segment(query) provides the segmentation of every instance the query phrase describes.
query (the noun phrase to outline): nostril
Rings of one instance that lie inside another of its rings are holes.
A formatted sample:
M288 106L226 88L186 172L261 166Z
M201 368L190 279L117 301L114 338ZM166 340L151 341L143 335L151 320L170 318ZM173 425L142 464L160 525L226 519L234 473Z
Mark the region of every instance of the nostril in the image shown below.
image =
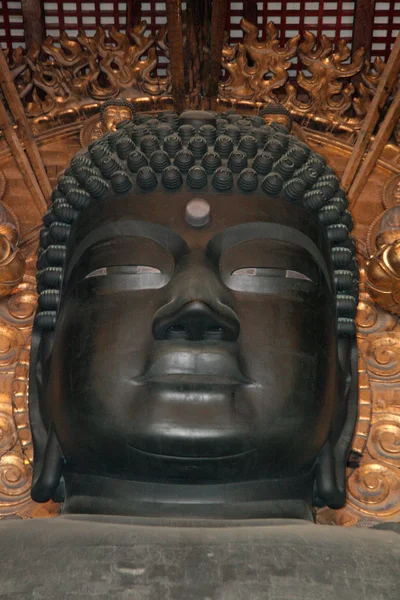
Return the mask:
M188 303L182 306L178 306L177 310L166 309L166 307L161 308L155 316L153 323L153 335L155 340L177 340L200 341L204 340L225 341L235 341L238 339L240 328L238 320L235 314L231 310L226 307L221 311L216 311L205 303L197 300Z
M170 326L169 326L166 332L168 340L169 339L181 339L187 337L187 330L185 326L183 325L178 324Z
M221 339L224 333L224 329L220 326L209 326L204 329L204 337L208 339Z

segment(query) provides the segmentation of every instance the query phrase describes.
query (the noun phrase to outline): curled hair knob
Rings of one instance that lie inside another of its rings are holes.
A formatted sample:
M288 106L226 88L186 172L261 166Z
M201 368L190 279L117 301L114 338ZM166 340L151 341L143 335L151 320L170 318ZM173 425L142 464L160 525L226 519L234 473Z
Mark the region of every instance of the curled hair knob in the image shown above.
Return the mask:
M216 140L214 147L215 152L216 152L223 158L228 158L233 149L233 142L231 138L225 135L220 135Z
M128 192L132 187L132 181L128 175L125 171L116 171L111 178L111 185L114 192L121 194Z
M149 167L145 166L140 168L137 174L137 183L140 188L147 191L156 187L157 183L157 178L155 172Z
M176 166L170 165L164 169L162 175L161 180L165 188L172 190L176 190L182 185L183 181L180 171Z
M230 155L228 161L228 168L230 168L233 173L240 173L243 169L247 167L247 156L244 151L238 150L234 151Z
M211 151L203 156L201 163L201 165L209 175L215 172L217 168L221 166L222 162L220 156L215 152Z
M148 160L146 156L140 150L135 150L129 154L127 160L127 165L129 169L132 173L137 173L140 168L148 165Z
M204 187L207 183L207 176L206 172L204 168L200 166L194 166L189 169L187 176L187 184L193 189L200 189Z
M271 171L264 179L261 185L264 192L272 196L277 195L281 192L283 184L283 180L281 176L277 173Z
M251 192L257 189L258 183L258 176L255 170L248 168L243 170L240 174L238 178L238 185L241 190L245 192Z
M189 141L188 147L196 158L201 158L207 151L207 142L205 138L200 135L194 135Z
M271 170L273 166L274 160L272 155L265 151L258 154L255 158L252 164L252 168L260 175L264 175L268 174Z
M286 198L291 201L298 201L302 199L306 190L306 185L301 178L293 178L286 182L283 187L283 191Z
M94 198L98 200L103 198L109 190L109 186L107 182L101 177L95 175L90 177L85 184L85 188L90 195Z
M174 161L174 165L178 167L182 172L186 172L195 164L195 159L191 151L187 149L181 149L176 155Z
M251 135L244 135L239 142L238 147L241 150L250 158L252 158L257 155L257 150L258 146L256 138Z
M159 142L156 136L151 134L143 137L141 141L140 147L142 151L146 156L150 157L152 153L159 149Z
M150 156L150 165L156 173L161 173L166 167L170 165L170 159L168 155L165 151L161 150L157 150Z
M217 132L216 127L210 124L205 124L201 126L199 130L199 134L205 139L208 145L212 145L215 141L217 136Z
M182 142L179 136L175 134L167 136L164 140L163 147L163 148L172 159L175 155L176 155L178 151L182 149Z
M235 125L234 124L230 124L228 125L227 125L224 131L224 135L226 135L231 138L234 144L236 144L239 142L241 135L240 129Z
M227 191L232 187L233 183L233 175L230 169L223 167L219 167L215 172L212 179L212 183L214 188L219 191Z

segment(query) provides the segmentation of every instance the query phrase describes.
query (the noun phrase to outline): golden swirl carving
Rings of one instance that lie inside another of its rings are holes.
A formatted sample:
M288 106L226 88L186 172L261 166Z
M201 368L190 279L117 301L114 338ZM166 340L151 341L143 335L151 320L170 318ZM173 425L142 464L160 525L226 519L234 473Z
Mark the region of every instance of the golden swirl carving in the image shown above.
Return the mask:
M360 296L356 319L358 337L362 338L370 334L379 332L390 331L394 329L397 323L397 318L389 313L384 311L373 302L369 294L365 289L366 279L365 269L363 267L360 271Z
M374 417L374 423L372 424L368 441L368 450L373 459L379 460L386 464L394 466L400 467L400 416L389 414L379 414Z
M358 386L359 390L358 409L357 419L353 436L351 448L354 453L361 457L364 453L370 431L371 420L372 416L372 393L365 361L361 355L358 356Z
M400 471L392 467L375 462L368 461L353 471L349 478L347 483L348 499L348 503L364 513L377 517L391 517L400 511Z
M8 505L23 500L29 493L31 482L31 473L30 469L25 463L22 457L15 453L9 453L0 459L0 502Z
M0 413L0 457L13 448L16 443L18 439L14 423L12 416L5 412L1 410Z
M376 306L370 301L364 299L359 302L356 321L358 328L364 329L368 329L373 327L377 323L378 317Z
M360 346L360 354L364 357L371 380L377 380L384 379L387 381L390 377L390 382L400 381L400 332L384 332L382 333L372 334L363 341Z
M7 323L0 321L0 370L6 369L13 365L17 361L19 350L23 344L24 340L22 333L15 327L9 323Z
M26 276L23 281L9 298L7 303L8 309L12 317L21 324L21 322L28 322L31 326L33 319L36 308L37 302L36 282L34 277Z
M16 367L12 387L12 404L14 420L18 431L18 435L24 456L31 465L33 462L33 448L29 417L29 399L28 395L29 391L29 371L30 347L30 337L25 347L21 350Z
M36 282L35 277L29 275L25 275L22 282L16 287L5 303L0 303L0 317L12 325L22 331L32 327L34 315L37 304Z

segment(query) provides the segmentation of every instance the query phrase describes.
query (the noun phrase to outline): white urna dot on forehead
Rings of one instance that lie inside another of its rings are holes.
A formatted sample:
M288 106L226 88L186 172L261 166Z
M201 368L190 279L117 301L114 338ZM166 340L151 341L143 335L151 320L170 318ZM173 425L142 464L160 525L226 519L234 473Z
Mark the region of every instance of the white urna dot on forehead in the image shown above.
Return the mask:
M205 226L209 223L211 215L211 211L209 203L205 200L201 198L194 198L187 203L186 210L186 221L191 227L200 228Z

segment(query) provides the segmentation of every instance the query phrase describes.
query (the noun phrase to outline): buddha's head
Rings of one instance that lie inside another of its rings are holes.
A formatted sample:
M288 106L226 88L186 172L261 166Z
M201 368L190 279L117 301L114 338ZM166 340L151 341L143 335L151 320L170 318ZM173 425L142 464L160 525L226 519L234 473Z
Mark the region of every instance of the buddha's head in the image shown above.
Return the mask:
M273 123L277 123L285 127L289 130L291 130L293 122L292 115L283 105L271 102L263 105L260 109L259 113L263 118L266 125L270 125Z
M122 98L114 98L116 99L111 99L103 103L100 110L100 118L105 131L115 131L118 124L124 121L133 119L136 113L134 104Z
M31 379L31 415L35 446L34 498L42 501L53 495L61 477L65 479L68 499L81 494L86 481L103 481L95 487L100 496L108 481L135 482L131 494L142 490L155 501L166 496L191 505L212 502L209 498L279 502L301 497L335 506L344 501L344 472L354 415L348 416L357 286L357 268L346 197L327 163L278 124L263 125L262 117L241 118L197 112L184 115L182 126L176 114L164 113L145 124L126 123L76 156L53 192L53 204L44 219L38 263L39 307L35 325Z

